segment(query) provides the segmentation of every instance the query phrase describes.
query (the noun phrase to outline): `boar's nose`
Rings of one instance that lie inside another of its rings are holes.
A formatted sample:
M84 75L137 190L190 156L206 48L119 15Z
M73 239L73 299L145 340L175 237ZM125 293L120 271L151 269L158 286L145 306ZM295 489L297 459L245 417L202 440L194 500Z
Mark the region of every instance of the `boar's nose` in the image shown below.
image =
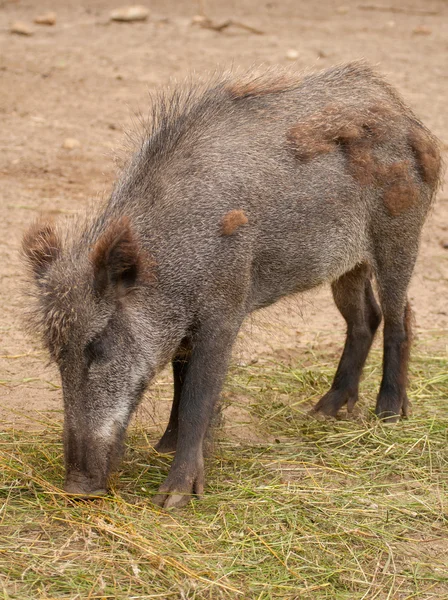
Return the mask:
M69 494L83 498L87 498L95 496L103 496L108 493L105 485L103 485L99 482L93 481L81 473L77 472L78 473L71 473L67 478L64 487L64 491Z

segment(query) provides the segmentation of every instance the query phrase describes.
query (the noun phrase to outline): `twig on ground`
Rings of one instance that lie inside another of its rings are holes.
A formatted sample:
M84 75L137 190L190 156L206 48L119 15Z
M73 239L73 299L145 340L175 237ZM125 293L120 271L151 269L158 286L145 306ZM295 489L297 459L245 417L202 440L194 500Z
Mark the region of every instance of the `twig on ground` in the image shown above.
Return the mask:
M401 6L382 5L376 4L368 4L364 5L362 4L357 7L362 10L378 11L385 12L402 13L419 15L432 16L440 14L440 11Z
M232 19L228 19L221 23L216 23L210 18L203 15L198 15L193 19L192 24L196 24L203 28L210 29L219 32L221 32L233 26L247 31L256 35L262 35L265 33L263 31L239 21L236 21Z

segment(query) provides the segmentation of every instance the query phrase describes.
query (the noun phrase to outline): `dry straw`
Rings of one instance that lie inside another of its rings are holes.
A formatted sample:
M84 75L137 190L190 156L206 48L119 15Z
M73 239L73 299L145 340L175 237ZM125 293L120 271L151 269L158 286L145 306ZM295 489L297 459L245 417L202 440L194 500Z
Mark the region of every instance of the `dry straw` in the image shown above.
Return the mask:
M37 434L23 431L2 431L0 441L0 587L4 598L87 599L219 599L383 599L448 598L447 474L448 470L448 372L446 356L414 355L411 380L412 418L395 426L382 426L371 413L380 373L380 354L375 352L366 370L358 416L349 420L318 421L306 416L310 404L328 388L334 368L310 353L290 368L271 363L234 368L229 376L224 398L224 428L219 429L209 461L208 484L205 499L177 512L163 512L149 502L168 470L170 458L157 455L147 440L155 440L156 434L140 424L131 431L127 454L120 474L114 481L115 495L90 502L73 501L60 492L63 464L60 427L56 424ZM250 422L257 442L243 442L234 419L226 423L226 405L232 403Z

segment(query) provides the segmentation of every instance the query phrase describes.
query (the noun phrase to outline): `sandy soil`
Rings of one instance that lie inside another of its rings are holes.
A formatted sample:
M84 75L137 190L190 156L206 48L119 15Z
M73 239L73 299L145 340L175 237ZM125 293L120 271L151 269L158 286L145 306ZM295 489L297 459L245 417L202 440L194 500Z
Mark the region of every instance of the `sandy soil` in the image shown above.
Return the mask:
M71 216L108 191L116 174L115 154L125 143L125 131L135 125L135 113L147 113L148 93L166 83L171 77L180 78L193 71L201 73L232 65L247 67L254 64L293 64L286 54L292 50L297 51L296 68L322 67L362 57L378 65L421 118L441 138L446 152L448 140L448 116L445 109L448 89L448 3L444 0L389 0L376 4L359 0L284 1L190 2L153 0L147 3L152 13L147 22L127 24L109 22L109 12L123 3L115 0L59 0L35 2L28 0L0 0L0 116L1 124L0 189L0 420L22 426L61 418L61 397L57 374L36 342L24 335L20 317L24 301L19 289L21 267L18 252L21 237L28 224L40 213ZM343 338L343 324L326 289L280 304L249 321L236 354L238 360L271 356L284 360L305 346L316 345L333 353ZM442 191L424 232L422 247L410 294L416 313L417 331L424 337L430 329L439 332L430 339L438 351L447 352L448 300L448 226L448 193ZM192 18L202 10L218 24L230 19L261 29L262 36L234 26L219 32L192 24ZM9 33L13 21L25 21L35 30L32 36L23 36ZM55 26L33 25L33 18L49 10L57 12ZM70 150L62 147L67 137L79 140L79 146Z

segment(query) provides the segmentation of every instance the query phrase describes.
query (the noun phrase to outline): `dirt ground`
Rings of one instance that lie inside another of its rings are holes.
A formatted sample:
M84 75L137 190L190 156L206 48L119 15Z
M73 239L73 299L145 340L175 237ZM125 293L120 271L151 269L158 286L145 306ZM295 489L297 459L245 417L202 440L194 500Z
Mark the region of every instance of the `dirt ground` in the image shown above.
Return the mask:
M1 132L0 181L0 420L20 426L61 418L61 394L56 371L38 345L23 333L21 310L26 301L19 290L21 267L18 250L23 232L39 213L69 217L108 192L116 175L115 154L125 145L125 131L135 126L135 113L147 113L149 92L193 72L213 71L219 67L281 64L303 68L322 68L351 59L364 58L375 64L401 92L409 104L443 142L445 157L448 146L448 114L445 109L448 89L448 2L444 0L383 0L378 4L363 0L210 1L142 0L152 12L145 23L110 23L109 12L124 3L116 0L56 0L50 1L0 0L0 110ZM284 360L304 347L317 347L335 354L343 338L343 322L334 307L328 290L320 290L309 295L278 304L248 322L235 357L239 360L269 356ZM448 312L448 235L448 192L442 190L423 236L422 247L410 293L420 337L428 335L437 352L447 352ZM202 12L218 24L230 19L258 29L262 35L232 25L220 32L192 24L192 18ZM55 26L33 25L33 18L50 10L56 12ZM33 30L31 37L10 33L14 21L25 21ZM73 138L80 143L73 149L64 148L66 138Z

